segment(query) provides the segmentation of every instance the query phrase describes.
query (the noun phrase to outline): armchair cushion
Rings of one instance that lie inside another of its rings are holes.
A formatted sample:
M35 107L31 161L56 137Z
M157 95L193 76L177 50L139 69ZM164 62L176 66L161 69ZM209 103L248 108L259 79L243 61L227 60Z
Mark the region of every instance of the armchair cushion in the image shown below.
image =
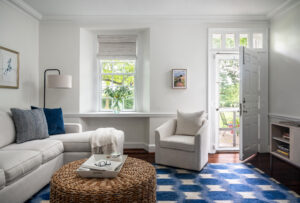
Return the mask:
M187 151L194 151L195 149L195 136L181 135L173 135L161 139L160 142L160 146L163 148L167 148L180 150Z
M177 113L177 124L176 133L174 134L181 135L193 135L195 136L196 134L203 124L203 123L205 120L205 115L204 111L197 112L193 113L185 113L178 110Z

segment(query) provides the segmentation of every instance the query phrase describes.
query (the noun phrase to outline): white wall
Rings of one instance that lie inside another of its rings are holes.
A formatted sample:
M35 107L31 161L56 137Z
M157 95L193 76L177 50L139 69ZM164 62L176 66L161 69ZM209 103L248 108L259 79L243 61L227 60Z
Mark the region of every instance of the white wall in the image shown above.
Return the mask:
M125 137L126 148L144 148L144 146L148 146L147 139L149 132L148 133L148 128L149 118L82 118L81 121L85 129L94 130L101 127L114 127L120 130L124 131Z
M39 101L38 95L39 81L39 71L38 62L39 50L38 45L39 35L38 37L39 22L35 19L12 5L4 1L0 1L0 46L2 46L19 52L20 56L20 78L19 89L10 89L0 88L0 108L6 110L12 107L28 108L32 105L38 105Z
M296 117L300 118L300 96L299 92L300 82L299 78L300 74L300 25L299 21L300 17L300 3L299 5L277 17L271 21L270 40L270 56L269 79L269 110L270 114L275 114L290 117Z
M84 29L80 29L80 69L79 73L80 83L80 107L79 112L86 112L97 111L97 103L98 99L96 94L97 88L95 84L97 83L97 71L96 54L97 46L96 37L94 33L88 30Z
M166 23L156 24L151 27L150 34L150 110L156 112L176 112L177 109L181 109L185 111L197 111L207 109L206 101L207 97L207 30L205 24L197 24L197 25L186 23L174 23L170 24ZM171 69L176 69L187 68L187 89L172 89L172 78Z
M40 54L40 104L42 107L43 99L43 79L45 69L53 68L57 68L61 70L63 74L72 75L73 79L73 85L72 89L47 89L46 107L52 108L55 107L62 107L65 112L79 112L79 106L80 100L79 96L80 92L80 80L79 76L80 58L80 28L75 25L67 23L40 23L40 44L39 42Z
M79 74L81 70L83 61L79 61L79 55L82 50L80 45L80 29L99 31L132 30L143 30L143 39L148 42L142 46L149 48L143 53L144 61L144 65L137 67L142 69L142 89L143 95L141 100L144 105L141 109L145 111L176 113L177 108L186 111L192 111L207 110L208 93L207 84L207 33L209 27L251 27L268 28L268 23L241 23L209 24L200 21L198 22L186 20L182 21L164 21L146 22L134 21L119 23L117 19L113 19L110 23L109 19L106 23L82 23L41 22L40 31L41 67L52 67L55 62L57 66L61 66L63 71L73 75L73 89L65 92L68 96L58 92L49 92L56 99L48 99L48 104L52 106L62 106L65 113L77 113L81 111L81 106L76 102L80 100L81 105L86 98L81 97L84 90L83 85L79 85ZM116 128L124 129L128 133L125 141L130 144L136 139L141 144L146 143L152 146L154 143L154 129L170 117L158 118L140 119L145 123L141 124L132 118L121 118L117 119L109 118L105 119L91 118L80 120L84 125L86 130L94 129L103 125L103 123L113 123ZM172 68L184 68L188 69L187 78L187 89L184 90L172 89L171 72ZM60 46L57 50L52 47L57 40ZM124 127L125 122L130 128L135 129L138 125L138 130L130 130ZM140 126L146 129L141 131ZM142 131L146 133L141 136Z
M148 78L144 76L143 80L151 79L148 83L150 87L142 89L142 92L150 91L150 95L143 96L143 102L150 101L150 108L144 107L140 109L149 109L153 112L174 112L179 108L184 110L191 111L206 109L206 97L207 91L206 87L207 65L207 55L206 51L207 43L206 37L207 31L204 24L196 25L183 23L175 24L173 23L169 24L159 23L149 25L150 35L149 33L150 45L150 57L148 70L143 71L143 75L148 74ZM51 23L47 22L40 25L40 64L42 68L41 75L42 78L43 68L57 67L61 67L63 73L69 74L73 74L73 86L72 90L54 90L48 89L48 96L47 100L48 106L62 106L65 112L79 112L79 94L84 90L79 88L79 82L78 78L80 63L79 59L80 47L80 27L71 23ZM188 68L188 88L185 90L175 90L171 88L171 68ZM135 26L130 26L131 28L142 29L146 25L137 25ZM108 26L100 24L97 29L107 29ZM119 28L117 24L114 24L113 29ZM81 26L86 28L86 25ZM147 65L143 64L144 68Z

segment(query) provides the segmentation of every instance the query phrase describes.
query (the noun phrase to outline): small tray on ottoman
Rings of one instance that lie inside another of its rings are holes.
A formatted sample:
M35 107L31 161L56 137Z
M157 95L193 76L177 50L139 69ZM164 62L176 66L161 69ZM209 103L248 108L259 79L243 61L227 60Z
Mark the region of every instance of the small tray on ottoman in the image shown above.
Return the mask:
M96 165L94 170L92 166L94 165L94 164L102 160L107 160L112 162L113 163L115 159L110 157L112 156L110 155L98 154L94 154L79 167L76 171L79 176L86 178L115 178L121 170L128 156L126 155L120 155L118 162L120 161L122 163L114 170L100 170L95 168L100 168L98 167ZM90 168L85 166L91 166L91 168Z

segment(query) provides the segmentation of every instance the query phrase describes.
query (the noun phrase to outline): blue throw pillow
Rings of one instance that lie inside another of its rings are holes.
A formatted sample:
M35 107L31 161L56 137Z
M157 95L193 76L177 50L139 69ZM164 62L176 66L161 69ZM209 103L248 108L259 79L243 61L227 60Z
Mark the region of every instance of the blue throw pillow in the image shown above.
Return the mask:
M64 122L63 117L63 113L61 108L57 108L53 109L43 108L44 113L47 121L48 127L48 131L49 135L61 134L65 134ZM31 109L37 109L38 107L31 106Z

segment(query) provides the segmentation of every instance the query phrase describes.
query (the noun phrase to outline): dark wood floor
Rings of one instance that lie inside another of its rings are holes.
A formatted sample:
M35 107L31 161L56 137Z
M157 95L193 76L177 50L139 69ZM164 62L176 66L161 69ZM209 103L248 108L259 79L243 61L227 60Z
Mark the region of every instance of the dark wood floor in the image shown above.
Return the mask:
M294 191L300 194L300 168L298 168L289 164L284 161L273 156L273 172L271 175L270 166L270 155L269 153L265 153L263 154L259 154L252 159L248 161L250 163L278 181L289 188L289 189Z
M268 152L264 154L259 154L247 161L256 167L283 184L289 188L289 189L294 191L300 194L300 169L293 166L273 156L273 173L271 176L270 165L270 156ZM240 162L238 153L232 152L234 153L218 153L209 155L209 163L238 163ZM129 156L145 160L151 163L155 163L155 153L148 153L147 151L139 149L127 149L123 152Z
M209 154L209 158L208 162L211 163L238 163L240 162L239 158L239 154L235 152L231 152L233 153L223 153ZM155 155L154 153L150 153L142 149L126 149L125 148L124 153L129 155L131 157L142 159L151 163L155 163Z

